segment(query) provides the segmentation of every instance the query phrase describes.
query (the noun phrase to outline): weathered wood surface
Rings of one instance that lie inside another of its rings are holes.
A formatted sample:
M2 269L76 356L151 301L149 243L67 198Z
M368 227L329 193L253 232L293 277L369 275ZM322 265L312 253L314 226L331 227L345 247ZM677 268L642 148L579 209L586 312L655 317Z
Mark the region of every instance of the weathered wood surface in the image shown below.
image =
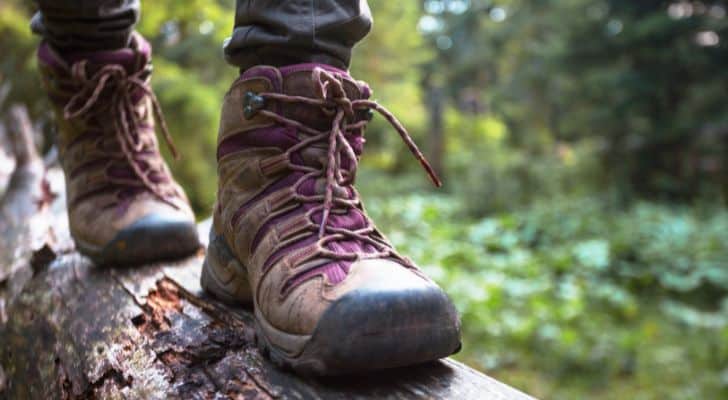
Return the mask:
M184 261L113 270L95 266L74 251L65 220L60 170L44 171L36 155L21 161L1 202L0 243L0 399L224 399L315 398L324 399L447 398L456 399L530 399L526 395L453 360L365 375L333 378L302 378L276 368L260 354L254 344L253 321L250 310L230 308L206 296L198 284L203 253ZM207 227L202 223L200 228L203 238Z

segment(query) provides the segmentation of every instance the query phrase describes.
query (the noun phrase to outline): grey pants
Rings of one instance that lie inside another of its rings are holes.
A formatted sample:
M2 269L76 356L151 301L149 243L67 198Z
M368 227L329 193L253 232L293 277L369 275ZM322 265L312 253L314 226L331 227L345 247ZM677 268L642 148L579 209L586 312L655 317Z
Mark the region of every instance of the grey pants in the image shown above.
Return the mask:
M231 64L244 69L260 64L277 66L308 62L324 63L341 68L349 68L352 47L369 32L372 22L371 14L366 0L237 0L233 33L224 45L225 58ZM35 15L31 24L34 32L40 34L55 47L63 51L88 51L121 48L128 44L130 34L139 18L140 0L36 0L40 11Z

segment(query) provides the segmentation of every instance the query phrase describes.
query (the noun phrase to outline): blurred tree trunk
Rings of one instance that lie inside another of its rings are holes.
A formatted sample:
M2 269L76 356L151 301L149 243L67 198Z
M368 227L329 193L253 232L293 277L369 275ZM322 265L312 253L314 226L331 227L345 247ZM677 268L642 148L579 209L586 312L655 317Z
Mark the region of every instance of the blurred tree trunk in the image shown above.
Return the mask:
M444 90L430 82L426 82L426 106L429 124L428 129L428 159L434 169L442 178L444 173L445 153L446 147L444 129Z

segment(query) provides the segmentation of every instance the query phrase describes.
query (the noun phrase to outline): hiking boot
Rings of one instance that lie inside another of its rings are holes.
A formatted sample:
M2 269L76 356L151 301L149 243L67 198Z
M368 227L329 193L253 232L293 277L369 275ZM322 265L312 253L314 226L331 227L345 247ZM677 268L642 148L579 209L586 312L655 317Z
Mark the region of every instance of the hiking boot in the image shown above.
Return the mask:
M278 364L308 374L332 375L408 365L446 357L460 348L460 324L455 308L444 292L409 260L399 255L368 218L353 184L364 141L363 129L376 110L390 121L439 186L437 178L403 128L389 112L369 99L369 86L354 80L345 72L323 65L303 64L280 68L261 66L249 69L234 83L224 99L218 143L219 190L209 248L202 275L202 286L227 302L253 303L258 345Z
M41 43L38 52L39 65L55 114L58 127L57 139L61 163L65 173L70 230L78 250L99 264L135 264L190 255L200 248L193 214L183 190L173 179L159 151L155 131L155 119L159 122L172 151L176 155L163 121L158 103L149 85L151 70L151 47L140 35L134 33L131 47L122 49L89 53L59 54L47 43Z

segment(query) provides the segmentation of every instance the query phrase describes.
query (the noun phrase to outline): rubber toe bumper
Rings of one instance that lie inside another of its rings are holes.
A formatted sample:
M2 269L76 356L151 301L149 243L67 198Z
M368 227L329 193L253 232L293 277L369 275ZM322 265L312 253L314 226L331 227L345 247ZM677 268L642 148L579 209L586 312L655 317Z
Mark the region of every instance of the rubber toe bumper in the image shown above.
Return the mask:
M192 220L182 217L152 214L144 217L119 232L111 242L99 250L87 248L77 241L78 248L96 263L100 265L132 265L158 261L176 259L191 255L198 250L201 246L196 225Z
M446 357L460 350L460 322L455 308L445 293L434 284L416 289L401 291L356 290L337 300L324 314L311 338L300 355L291 357L279 352L264 341L263 345L275 362L305 374L334 375L413 365Z

